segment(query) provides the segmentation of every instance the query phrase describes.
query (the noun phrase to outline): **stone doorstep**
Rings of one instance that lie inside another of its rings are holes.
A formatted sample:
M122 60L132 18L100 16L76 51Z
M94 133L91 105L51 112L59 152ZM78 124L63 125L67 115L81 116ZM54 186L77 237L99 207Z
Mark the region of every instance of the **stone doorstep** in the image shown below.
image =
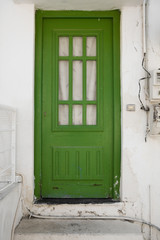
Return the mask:
M49 215L55 217L63 217L61 216L68 217L92 217L117 216L121 216L126 215L126 214L127 205L129 209L130 209L129 216L133 216L134 218L134 208L131 203L126 205L125 202L117 202L113 203L95 204L32 204L32 205L28 207L32 213L36 214L37 215Z
M141 224L126 222L118 220L80 220L50 219L38 219L34 218L30 219L25 219L24 217L15 231L14 240L67 240L71 239L80 240L135 240L143 240L143 236L141 230Z

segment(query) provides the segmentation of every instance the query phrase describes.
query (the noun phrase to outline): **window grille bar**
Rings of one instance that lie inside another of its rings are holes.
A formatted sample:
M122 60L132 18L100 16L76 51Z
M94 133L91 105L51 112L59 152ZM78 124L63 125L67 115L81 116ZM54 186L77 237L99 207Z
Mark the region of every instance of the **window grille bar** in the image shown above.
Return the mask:
M12 173L11 178L12 182L15 182L15 169L16 153L15 149L16 143L16 131L13 131L11 141L11 149L12 147L11 155L12 171ZM12 129L16 129L16 112L12 112Z
M0 129L0 132L11 132L15 131L15 129Z
M5 189L14 183L16 178L15 174L15 170L16 150L16 110L10 107L2 105L0 105L0 143L1 147L0 156L0 177L1 175L0 184L0 192L4 191ZM6 184L4 184L4 179L5 181ZM10 152L11 153L7 153L5 152Z
M5 149L1 151L0 150L0 154L7 152L12 150L12 148L7 148L9 149Z
M9 183L2 188L0 188L0 194L2 192L12 185L14 182L11 182ZM1 200L1 196L0 198Z
M8 170L12 168L12 165L9 165L8 167L0 171L0 176L4 174L2 173L4 173ZM1 181L0 180L0 182L1 182Z

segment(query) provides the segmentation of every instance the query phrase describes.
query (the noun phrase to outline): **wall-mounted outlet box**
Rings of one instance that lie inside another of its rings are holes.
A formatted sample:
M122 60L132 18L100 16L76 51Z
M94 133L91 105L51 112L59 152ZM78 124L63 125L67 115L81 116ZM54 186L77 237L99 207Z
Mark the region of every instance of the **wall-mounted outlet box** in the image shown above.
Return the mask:
M155 135L160 136L160 104L152 104L150 107L150 113L149 111L150 117L150 135Z
M160 70L154 70L152 73L152 75L150 79L149 80L149 87L150 99L151 103L155 103L160 102Z

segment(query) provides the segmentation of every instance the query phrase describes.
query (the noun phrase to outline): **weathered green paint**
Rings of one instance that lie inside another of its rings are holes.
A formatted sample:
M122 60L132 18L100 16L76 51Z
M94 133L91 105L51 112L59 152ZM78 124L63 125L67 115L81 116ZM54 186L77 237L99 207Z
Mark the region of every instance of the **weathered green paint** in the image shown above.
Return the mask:
M36 197L85 198L105 198L110 197L115 199L119 199L120 166L120 72L119 68L120 64L119 59L120 52L119 45L119 11L101 12L70 12L36 11L36 70L35 93L35 193ZM69 60L70 64L70 86L72 86L72 59L83 60L83 82L84 86L83 91L83 100L75 102L83 105L83 126L72 126L72 104L75 103L72 99L72 87L69 89L69 101L58 101L58 58L62 60ZM87 58L85 52L85 38L90 35L97 36L98 42L98 57L88 57L88 59L97 61L97 101L91 101L90 104L97 104L97 126L86 126L86 105L88 102L86 99L86 77L86 69L85 65ZM69 57L58 57L58 36L83 36L83 57L72 57L72 41L70 41L70 53ZM70 105L69 118L69 126L58 125L58 104L65 104Z

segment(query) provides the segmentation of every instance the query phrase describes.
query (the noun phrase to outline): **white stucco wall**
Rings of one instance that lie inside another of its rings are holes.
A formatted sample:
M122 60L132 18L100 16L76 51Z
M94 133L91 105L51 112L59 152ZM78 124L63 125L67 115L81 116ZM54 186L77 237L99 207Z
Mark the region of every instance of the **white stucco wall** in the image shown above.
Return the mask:
M137 7L138 8L126 8L122 9L121 28L121 85L122 107L122 200L128 202L132 201L135 205L132 207L135 208L136 217L143 218L149 221L151 217L154 223L159 224L159 221L153 213L153 208L157 206L152 204L152 209L150 209L150 205L153 200L153 190L156 186L158 189L158 183L152 178L155 173L157 179L159 174L156 173L159 167L159 160L160 150L159 148L160 138L152 138L148 137L148 141L145 143L146 117L146 113L140 109L140 105L138 99L138 80L146 75L141 66L143 56L142 35L142 13L141 8ZM136 112L126 112L126 105L132 103L136 105ZM142 96L144 95L142 86ZM151 17L148 21L152 21ZM148 59L148 61L152 61L152 59ZM152 163L154 158L154 164ZM158 218L160 219L160 214Z
M159 159L160 153L160 138L154 137L148 137L147 143L144 142L146 118L145 112L140 109L140 105L137 98L138 92L138 79L144 76L144 72L141 67L142 55L142 14L141 7L123 7L121 10L121 82L122 116L122 141L121 194L122 203L110 205L96 206L55 206L54 211L44 206L39 207L31 206L33 198L34 186L33 168L34 158L33 154L34 150L33 140L34 128L34 102L33 98L34 88L34 4L15 4L10 0L2 0L0 10L0 103L9 105L17 108L18 112L17 135L17 171L24 175L24 190L23 194L25 205L38 213L52 213L56 215L63 215L71 213L77 215L81 212L82 215L89 214L94 210L100 215L124 215L132 217L142 218L155 224L160 226L160 183L159 179L160 171L160 163ZM148 8L148 66L149 70L160 67L160 15L158 11L160 4L159 0L150 0ZM130 103L136 104L136 112L126 112L126 105Z
M151 207L152 213L151 217L152 222L158 225L160 225L160 183L159 179L160 173L160 138L152 137L148 143L149 144L150 144L148 151L148 157L150 161L150 168L149 170L151 178ZM150 71L160 68L160 16L159 12L160 8L160 1L156 0L151 0L149 1L148 12L148 30L149 28L147 42L148 40L148 67Z
M35 12L33 4L15 5L12 0L2 0L0 3L0 103L17 108L17 172L22 173L24 178L25 191L24 192L24 197L29 196L30 201L34 198L32 197L33 191L33 166L34 162L33 158L34 146L34 129L33 125L34 119L34 114L33 110L34 106L34 94L33 96L34 88L34 36L35 38L34 30L35 26L34 23L35 19L34 14Z

